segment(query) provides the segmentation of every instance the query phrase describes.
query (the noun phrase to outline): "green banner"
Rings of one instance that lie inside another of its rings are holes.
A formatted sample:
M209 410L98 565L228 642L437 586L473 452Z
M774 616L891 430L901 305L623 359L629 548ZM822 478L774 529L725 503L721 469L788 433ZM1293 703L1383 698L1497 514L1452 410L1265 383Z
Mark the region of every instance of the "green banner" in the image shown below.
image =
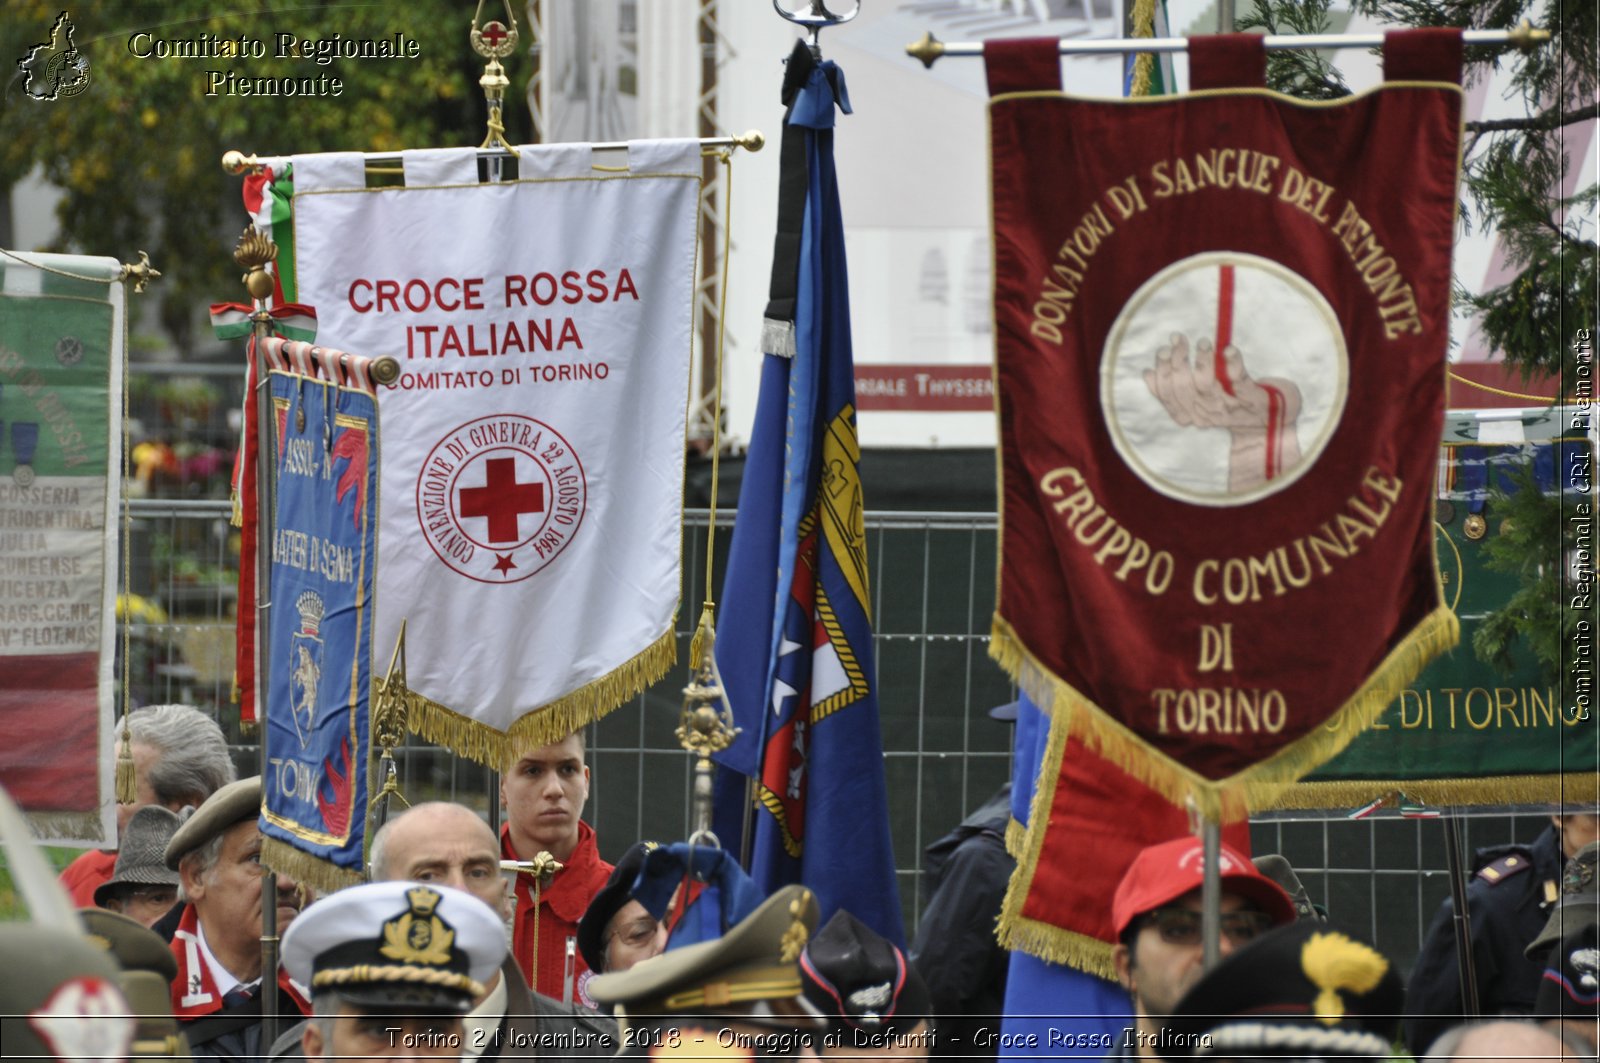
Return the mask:
M1450 496L1439 503L1436 548L1445 597L1460 616L1462 635L1459 646L1432 662L1388 709L1375 726L1287 793L1278 804L1288 808L1358 807L1396 792L1408 801L1429 804L1495 804L1553 802L1593 794L1600 765L1599 721L1573 705L1525 649L1513 654L1514 668L1509 674L1479 660L1471 644L1481 618L1507 600L1517 587L1516 575L1487 569L1485 547L1503 528L1485 478L1464 484L1462 448L1446 447L1452 459ZM1474 447L1473 460L1488 455L1491 470L1525 462L1530 451L1522 446ZM1573 494L1573 512L1593 515L1593 493ZM1559 448L1548 465L1556 479L1566 462ZM1587 445L1568 443L1567 447L1586 454Z
M117 504L121 456L120 424L125 296L114 259L0 253L0 736L0 782L29 818L37 837L44 841L115 844L116 824L112 777L112 663L114 658Z

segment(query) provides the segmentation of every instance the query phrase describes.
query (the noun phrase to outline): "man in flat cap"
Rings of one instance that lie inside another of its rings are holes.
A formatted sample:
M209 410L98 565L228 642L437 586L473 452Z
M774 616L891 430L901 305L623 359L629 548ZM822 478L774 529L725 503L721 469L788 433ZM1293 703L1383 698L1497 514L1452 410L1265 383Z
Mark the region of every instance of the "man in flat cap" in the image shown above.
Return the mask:
M302 1044L307 1060L328 1061L372 1058L460 1058L467 1037L462 1018L485 992L483 981L496 973L507 952L503 917L472 895L449 887L399 881L352 886L316 902L297 918L283 939L284 964L293 979L310 987L313 1016L302 1032Z
M449 886L470 893L504 918L509 909L508 882L500 873L500 852L495 834L477 813L461 804L431 802L415 805L387 821L374 835L370 854L373 881L406 880ZM468 1033L464 1047L465 1057L506 1055L526 1058L588 1056L610 1056L619 1046L615 1021L578 1005L563 1003L543 994L532 993L515 958L508 954L497 971L485 980L486 992L465 1018Z
M170 911L177 901L179 874L165 864L165 850L180 822L176 814L162 806L151 805L138 809L129 820L123 832L114 870L109 880L93 890L93 900L98 907L126 915L147 927L152 926Z
M1305 920L1271 930L1228 955L1184 994L1160 1034L1160 1055L1169 1060L1274 1058L1308 1060L1339 1058L1387 1059L1400 1025L1404 985L1390 960L1368 944L1316 921Z
M1204 875L1203 846L1198 838L1185 836L1142 849L1123 877L1113 897L1113 925L1118 941L1111 955L1119 981L1133 996L1136 1023L1125 1031L1114 1058L1157 1057L1162 1018L1171 1012L1181 996L1202 975L1201 888ZM1295 906L1282 888L1261 873L1253 863L1225 845L1220 847L1221 920L1219 946L1223 957L1274 927L1295 922Z
M836 912L804 949L799 962L806 998L823 1014L829 1028L820 1041L822 1058L893 1057L927 1059L934 1043L930 996L922 978L900 949L845 910Z
M197 1059L257 1057L265 1046L260 1043L261 1018L263 867L259 861L261 838L257 825L261 803L260 776L232 782L210 797L174 834L164 854L167 866L179 873L184 906L170 943L179 970L172 986L172 1005ZM278 932L290 926L303 905L303 892L292 877L277 875L275 902ZM279 1010L298 1018L308 1007L302 991L281 971L277 972Z
M622 972L599 975L589 985L595 1000L613 1006L623 1028L623 1054L722 1057L737 1054L763 1059L787 1059L814 1054L812 1046L824 1031L821 1018L805 998L798 960L819 917L815 898L807 888L795 885L780 889L721 937L672 949Z

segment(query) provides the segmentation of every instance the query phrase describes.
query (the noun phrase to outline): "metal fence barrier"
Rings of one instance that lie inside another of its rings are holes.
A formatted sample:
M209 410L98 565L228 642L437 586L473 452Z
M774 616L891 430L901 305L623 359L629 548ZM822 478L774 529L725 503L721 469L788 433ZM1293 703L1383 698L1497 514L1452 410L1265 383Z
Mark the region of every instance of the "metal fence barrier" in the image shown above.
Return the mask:
M867 515L878 690L896 867L909 931L926 901L921 852L992 794L1009 776L1011 728L988 718L985 710L1014 698L1013 687L986 653L995 589L996 518L991 513L872 512ZM132 561L127 587L152 608L129 609L133 694L137 703L185 701L217 714L244 774L257 771L258 746L241 734L231 696L237 540L226 502L133 500L127 509ZM1336 921L1376 941L1400 965L1408 970L1433 912L1448 893L1443 826L1437 821L1376 817L1353 821L1341 810L1260 816L1251 829L1256 853L1281 852L1295 867L1313 901L1326 906ZM702 598L708 513L693 509L686 514L683 605L679 615L679 664L666 679L587 729L593 783L586 817L596 826L603 856L613 859L635 840L683 838L690 822L690 759L674 738L687 672L687 649ZM403 792L411 802L437 798L459 801L488 814L497 802L495 775L481 766L413 738L397 754ZM1465 819L1466 849L1480 845L1533 841L1549 818L1492 808ZM723 512L715 528L719 577L733 515Z

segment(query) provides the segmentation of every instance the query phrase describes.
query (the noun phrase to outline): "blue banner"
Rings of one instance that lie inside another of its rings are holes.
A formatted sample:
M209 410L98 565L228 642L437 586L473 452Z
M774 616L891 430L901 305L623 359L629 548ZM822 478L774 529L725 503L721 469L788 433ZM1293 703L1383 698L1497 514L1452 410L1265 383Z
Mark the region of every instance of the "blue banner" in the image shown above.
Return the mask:
M850 112L842 74L832 62L818 63L802 45L790 57L785 82L786 116L780 184L780 218L768 328L779 341L762 343L768 353L722 597L723 621L716 657L731 711L743 732L719 760L751 782L726 774L717 820L719 837L734 845L749 833L746 865L765 894L798 881L816 893L823 922L842 907L898 945L905 941L891 847L875 677L843 233L832 153L835 108ZM742 830L748 808L753 830Z
M367 793L372 588L375 552L378 411L372 395L303 376L274 372L270 377L273 412L270 428L274 457L274 520L271 528L270 631L263 668L266 674L264 806L261 821L264 860L275 869L329 889L359 881L362 872Z

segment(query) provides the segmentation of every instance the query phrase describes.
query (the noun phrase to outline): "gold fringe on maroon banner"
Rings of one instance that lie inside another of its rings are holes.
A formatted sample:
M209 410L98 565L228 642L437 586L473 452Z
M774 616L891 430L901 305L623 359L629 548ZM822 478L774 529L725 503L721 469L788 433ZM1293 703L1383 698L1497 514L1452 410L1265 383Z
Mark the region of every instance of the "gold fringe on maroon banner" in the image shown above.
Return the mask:
M1050 719L1050 729L1026 829L1014 821L1007 829L1007 845L1019 859L1002 906L996 934L1001 945L1107 978L1115 978L1109 942L1024 916L1023 912L1042 853L1067 740L1075 733L1094 751L1180 807L1192 798L1199 813L1219 823L1233 822L1279 799L1297 780L1337 754L1379 718L1388 706L1433 657L1459 641L1459 624L1453 611L1440 605L1403 638L1355 694L1322 725L1264 760L1222 780L1210 780L1159 752L1072 687L1047 671L1022 645L1010 625L997 614L993 620L991 655ZM1014 849L1014 827L1024 836Z
M1087 746L1179 806L1193 798L1200 814L1218 822L1232 822L1254 809L1267 807L1299 779L1340 752L1375 722L1431 659L1459 642L1459 624L1453 611L1440 605L1402 638L1360 688L1322 724L1270 756L1226 778L1213 781L1165 755L1048 670L1028 652L1009 624L997 614L993 622L990 654L1044 712L1052 717L1051 743L1054 747L1056 717L1063 717L1071 733L1080 734ZM1059 756L1043 764L1059 766Z
M335 865L301 850L277 838L263 835L260 853L260 861L275 873L289 876L323 893L330 893L364 881L364 875Z
M499 770L526 751L559 741L588 724L603 717L666 675L676 662L676 636L671 627L648 646L613 671L518 718L505 732L470 718L411 690L399 694L405 700L407 725L412 732L459 755Z

